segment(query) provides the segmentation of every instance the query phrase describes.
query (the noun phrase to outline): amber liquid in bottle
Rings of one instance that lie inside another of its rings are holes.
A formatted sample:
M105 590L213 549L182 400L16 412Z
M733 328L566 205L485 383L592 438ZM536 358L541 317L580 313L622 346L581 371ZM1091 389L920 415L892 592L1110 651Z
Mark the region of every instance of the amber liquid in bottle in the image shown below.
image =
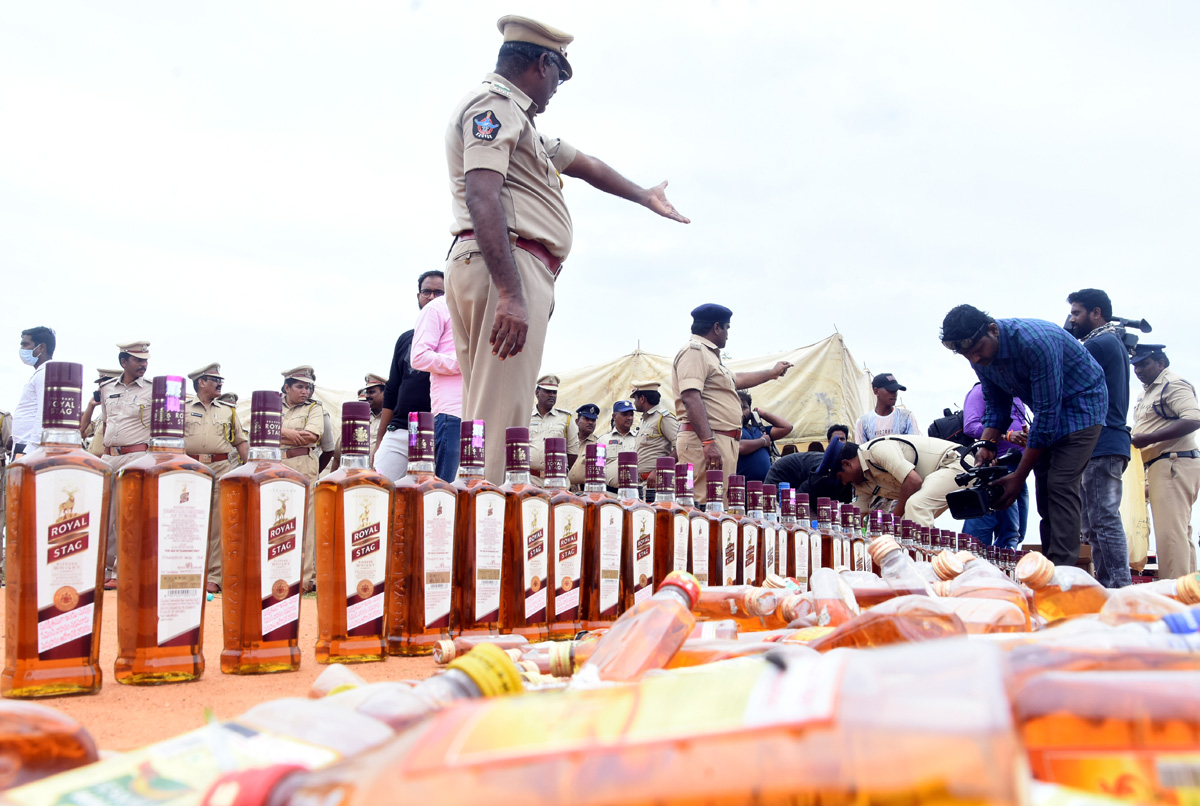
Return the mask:
M42 445L10 465L7 472L7 518L5 666L0 681L0 694L8 698L31 698L98 692L103 677L98 663L103 580L111 471L106 463L80 448L79 421L82 366L52 361L45 366Z
M706 480L708 496L703 510L693 510L689 515L690 543L689 547L690 569L702 588L723 583L723 554L719 521L723 511L722 499L723 477L721 471L708 471Z
M1072 566L1056 567L1040 553L1031 551L1022 559L1017 568L1018 578L1034 591L1033 601L1038 613L1050 623L1063 619L1083 615L1099 613L1109 598L1108 590L1104 588L1084 570Z
M390 655L419 656L431 654L438 640L453 640L457 625L452 623L452 586L454 566L454 539L457 516L457 489L434 474L434 444L433 415L427 412L411 412L409 420L409 463L406 476L396 483L393 509L391 557L388 571L387 650Z
M590 630L607 627L619 616L624 595L625 580L622 575L621 548L623 521L623 511L619 503L607 491L605 480L606 445L586 445L585 453L584 518L584 531L585 627Z
M549 503L551 495L531 482L529 467L529 441L528 428L509 428L506 433L507 466L505 483L501 488L505 495L506 507L505 538L506 542L504 579L506 587L502 588L501 621L503 631L522 635L533 642L548 639L548 614L551 610L554 570L552 558L548 548L551 531Z
M791 549L788 555L787 568L787 576L795 580L800 586L802 592L808 592L811 567L812 548L811 543L812 537L811 520L807 494L801 494L803 499L799 500L794 490L784 490L784 497L781 503L783 508L783 527L789 531L789 545Z
M744 475L730 475L728 479L728 507L729 515L736 523L734 544L735 566L733 585L755 584L757 570L758 520L748 516L746 512L746 489Z
M380 661L387 657L384 625L391 516L394 488L390 480L369 467L369 430L370 408L366 402L353 401L342 405L342 455L339 469L318 482L315 493L318 638L315 647L316 661L321 664Z
M187 681L199 678L204 671L203 624L211 493L215 478L211 470L184 453L183 378L172 376L154 377L149 451L120 470L116 480L114 504L117 508L118 558L118 650L114 677L123 684L148 684Z
M499 487L484 477L485 420L468 420L461 423L459 474L452 485L456 491L458 502L458 521L456 527L456 588L454 592L454 608L460 635L498 635L500 631L500 608L504 547L505 498Z
M548 602L549 639L554 640L568 640L583 629L582 608L584 500L569 491L566 466L566 443L563 437L545 439L545 457L546 487L550 497L550 547L552 575L548 584L553 590Z
M841 545L839 531L834 525L833 503L826 498L818 498L818 514L819 528L818 533L821 553L819 561L814 564L813 572L818 568L828 568L833 569L841 565Z
M296 671L300 666L298 635L301 588L301 552L308 491L306 477L281 463L280 439L280 397L277 392L253 392L249 461L218 480L224 574L222 609L224 637L221 665L222 673L248 674Z
M857 526L853 506L847 511L843 510L842 517L843 532L846 534L849 546L848 565L851 570L858 571L866 571L865 557L866 553L866 540Z
M689 547L691 537L688 513L676 500L675 463L669 458L659 461L660 465L655 471L656 491L654 504L656 536L654 566L654 579L661 582L671 570L688 571Z
M655 575L656 544L659 538L656 528L656 511L653 506L642 501L638 487L637 452L621 452L618 457L618 499L624 511L622 530L622 577L626 581L622 604L622 611L628 611L636 604L649 598L653 593L659 580Z
M788 545L788 532L781 526L777 510L777 486L763 484L763 497L764 543L767 549L764 555L765 569L763 579L767 573L786 576Z

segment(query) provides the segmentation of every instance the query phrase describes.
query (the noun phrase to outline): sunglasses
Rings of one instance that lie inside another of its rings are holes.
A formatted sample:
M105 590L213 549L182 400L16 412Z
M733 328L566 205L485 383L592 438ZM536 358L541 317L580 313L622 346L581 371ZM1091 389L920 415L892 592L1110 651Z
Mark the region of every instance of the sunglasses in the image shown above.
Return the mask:
M961 354L967 351L977 343L983 336L986 333L989 323L986 322L977 329L973 335L967 338L952 340L942 339L943 346L957 354Z

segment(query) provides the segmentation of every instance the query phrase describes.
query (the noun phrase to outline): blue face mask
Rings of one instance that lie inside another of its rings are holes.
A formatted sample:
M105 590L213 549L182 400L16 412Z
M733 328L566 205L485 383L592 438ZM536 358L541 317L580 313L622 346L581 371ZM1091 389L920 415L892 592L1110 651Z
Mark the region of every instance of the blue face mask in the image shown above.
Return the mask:
M20 349L19 352L20 360L25 364L31 366L36 366L38 359L33 355L34 351L32 350Z

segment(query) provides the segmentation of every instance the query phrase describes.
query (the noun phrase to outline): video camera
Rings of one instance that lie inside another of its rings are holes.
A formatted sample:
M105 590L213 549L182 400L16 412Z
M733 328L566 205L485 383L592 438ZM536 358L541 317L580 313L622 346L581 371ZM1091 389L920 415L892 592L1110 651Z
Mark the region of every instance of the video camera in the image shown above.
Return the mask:
M955 480L958 485L965 488L947 494L946 501L952 516L956 519L962 520L981 517L995 510L995 503L1002 493L1002 488L991 486L990 483L1011 473L1020 462L1021 452L1011 449L997 459L996 464L984 466L975 466L956 476ZM971 446L971 453L985 444L980 441Z
M1125 330L1123 341L1124 345L1131 355L1139 340L1138 336L1127 331L1134 329L1146 333L1152 332L1152 326L1144 319L1135 320L1114 316L1112 321L1122 326ZM1063 327L1069 333L1074 337L1075 333L1068 318Z

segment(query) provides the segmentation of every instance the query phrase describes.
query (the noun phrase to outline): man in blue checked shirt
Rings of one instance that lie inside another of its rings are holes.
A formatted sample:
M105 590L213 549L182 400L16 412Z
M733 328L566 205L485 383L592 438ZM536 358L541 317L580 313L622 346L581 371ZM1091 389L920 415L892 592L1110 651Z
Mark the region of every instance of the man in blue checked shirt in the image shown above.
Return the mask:
M1103 370L1081 345L1059 325L1035 319L995 319L971 305L959 305L946 314L942 327L942 345L969 360L981 383L985 404L982 439L990 444L977 452L977 463L988 463L995 458L995 444L1009 426L1014 395L1027 403L1032 414L1027 446L1016 471L992 483L1004 489L996 508L1007 508L1017 497L1033 471L1043 554L1056 565L1074 565L1079 555L1081 526L1080 480L1100 434L1108 406L1108 393Z

